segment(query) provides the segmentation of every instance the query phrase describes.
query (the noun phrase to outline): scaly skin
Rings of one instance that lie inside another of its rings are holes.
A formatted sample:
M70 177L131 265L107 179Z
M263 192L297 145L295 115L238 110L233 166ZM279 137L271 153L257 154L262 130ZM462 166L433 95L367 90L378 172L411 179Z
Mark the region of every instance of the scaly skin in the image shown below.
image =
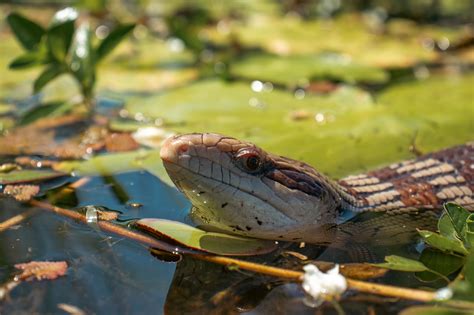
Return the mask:
M172 180L194 205L193 217L201 223L225 231L252 237L316 243L330 243L342 235L351 236L356 234L361 241L377 239L382 244L385 238L400 234L400 229L411 230L433 224L444 201L453 201L470 209L474 208L474 144L459 146L423 156L418 159L395 164L366 174L348 177L336 182L329 179L305 163L268 153L251 143L220 135L207 133L176 136L165 141L160 153L166 169Z

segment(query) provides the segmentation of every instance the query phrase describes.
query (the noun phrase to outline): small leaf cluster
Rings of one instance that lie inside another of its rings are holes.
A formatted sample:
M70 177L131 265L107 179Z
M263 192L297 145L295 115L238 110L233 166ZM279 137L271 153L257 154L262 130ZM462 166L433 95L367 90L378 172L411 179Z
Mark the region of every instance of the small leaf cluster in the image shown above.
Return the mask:
M444 207L444 211L438 222L438 232L434 232L426 230L418 230L419 235L421 236L426 245L419 258L419 260L415 260L393 255L385 257L386 262L381 264L376 265L382 267L394 270L416 272L416 276L423 281L430 282L443 279L450 283L455 292L462 297L470 297L469 300L474 300L474 214L462 207L453 203L447 203ZM449 277L457 275L456 279L452 283Z
M73 8L66 8L55 13L47 28L17 13L8 14L7 21L12 31L25 51L22 55L18 56L10 63L9 68L14 70L43 65L44 69L36 79L33 87L34 93L38 92L47 84L62 74L71 74L79 85L84 101L88 104L93 98L93 93L96 80L97 64L104 59L125 37L134 27L134 24L119 25L101 40L95 39L97 45L93 44L94 39L88 23L83 23L76 28L76 21L79 13Z

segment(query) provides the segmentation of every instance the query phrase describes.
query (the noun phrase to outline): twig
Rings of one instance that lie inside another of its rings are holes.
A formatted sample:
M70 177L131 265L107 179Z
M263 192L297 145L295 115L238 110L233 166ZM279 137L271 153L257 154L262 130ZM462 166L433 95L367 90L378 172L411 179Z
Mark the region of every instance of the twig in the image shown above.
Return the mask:
M29 210L10 218L0 223L0 233L10 228L11 227L20 223L24 220L32 216L37 213L37 209L29 209Z
M235 265L241 269L251 271L257 273L289 280L300 282L304 273L300 271L290 270L246 261L233 258L206 254L187 249L176 247L167 243L146 235L139 233L109 222L99 220L97 223L102 230L134 240L143 244L169 252L175 252L201 260L228 266ZM347 282L348 288L362 292L423 302L436 302L436 293L424 290L405 288L350 279L346 278ZM77 212L59 207L54 206L48 203L35 200L31 200L29 204L81 222L87 224L85 216ZM472 308L474 304L462 301L447 301L449 305L465 308Z

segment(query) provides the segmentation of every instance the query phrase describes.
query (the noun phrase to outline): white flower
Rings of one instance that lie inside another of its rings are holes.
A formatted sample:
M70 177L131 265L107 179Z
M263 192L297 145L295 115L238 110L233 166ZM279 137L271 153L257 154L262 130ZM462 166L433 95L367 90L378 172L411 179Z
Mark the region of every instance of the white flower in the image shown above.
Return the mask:
M438 301L444 301L449 300L453 295L453 290L447 287L445 287L440 289L435 292L435 300Z
M308 264L303 267L305 272L303 279L302 287L307 295L304 302L307 306L316 307L322 304L326 300L336 298L347 289L347 282L344 276L339 273L339 265L336 264L335 267L325 273L320 271L314 264Z

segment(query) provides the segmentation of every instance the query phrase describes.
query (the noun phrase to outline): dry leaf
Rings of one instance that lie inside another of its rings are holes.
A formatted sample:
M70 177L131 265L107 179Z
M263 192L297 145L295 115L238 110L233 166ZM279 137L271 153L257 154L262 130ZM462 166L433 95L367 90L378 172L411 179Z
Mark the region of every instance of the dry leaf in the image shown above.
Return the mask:
M2 194L8 195L14 198L19 201L23 202L28 201L38 194L41 188L37 185L7 185L4 190Z
M105 146L108 152L118 152L131 151L136 149L140 146L139 145L130 134L126 133L112 133L105 138Z
M118 218L119 213L117 212L112 211L108 211L98 210L97 213L100 220L108 221L115 220Z
M24 271L15 278L18 280L24 280L29 281L34 279L41 280L45 279L52 280L65 275L68 267L67 263L64 261L53 262L43 261L31 261L33 262L25 263L15 264L15 268L22 270Z

